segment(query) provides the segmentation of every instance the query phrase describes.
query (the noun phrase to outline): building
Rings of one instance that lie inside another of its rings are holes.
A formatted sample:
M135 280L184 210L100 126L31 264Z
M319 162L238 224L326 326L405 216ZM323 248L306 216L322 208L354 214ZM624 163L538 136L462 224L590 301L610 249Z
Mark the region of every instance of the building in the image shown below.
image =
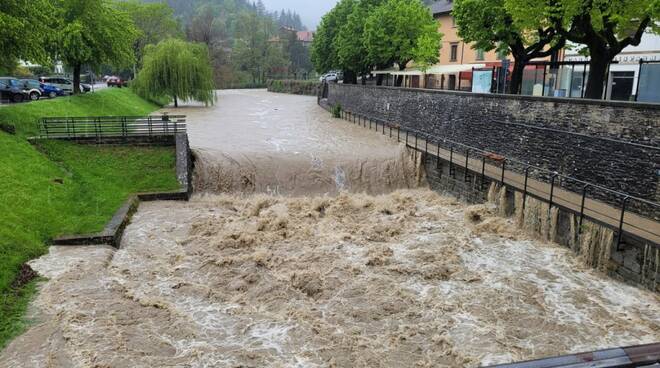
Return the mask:
M475 49L468 43L464 42L458 35L458 29L451 13L453 6L453 0L440 0L431 4L430 8L434 18L439 22L439 32L443 34L442 45L440 50L439 61L436 66L429 68L426 87L453 90L471 90L473 69L491 69L502 66L501 60L507 57L494 52Z
M306 47L310 47L313 41L314 37L314 32L310 31L297 31L297 39Z
M434 18L439 22L438 31L443 34L441 47L439 51L439 62L427 69L425 73L413 67L402 71L395 70L397 69L378 71L374 74L388 74L392 76L404 75L404 86L414 88L418 87L439 89L473 91L473 75L478 75L483 82L477 90L483 92L492 88L498 88L495 76L500 72L503 60L507 60L506 55L500 55L496 52L474 49L471 44L465 42L458 36L458 29L451 13L453 6L453 0L437 0L429 6ZM391 83L389 78L387 83Z
M640 45L627 47L618 55L614 59L614 63L610 67L605 93L605 99L616 100L634 100L640 98L641 101L652 102L660 102L660 80L660 35L645 33L642 38ZM579 54L578 48L566 48L564 61L573 62L588 62L590 58ZM585 65L585 74L588 79L588 70ZM657 88L650 88L653 84ZM640 86L640 74L642 82ZM644 87L648 85L648 89Z

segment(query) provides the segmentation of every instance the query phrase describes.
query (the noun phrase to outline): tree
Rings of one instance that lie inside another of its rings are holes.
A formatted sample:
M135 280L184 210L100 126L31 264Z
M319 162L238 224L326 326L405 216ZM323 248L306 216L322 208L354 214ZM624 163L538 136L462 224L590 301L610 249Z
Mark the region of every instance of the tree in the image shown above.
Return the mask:
M400 70L404 70L410 61L414 60L415 56L424 58L424 60L434 60L428 47L417 47L420 42L438 44L433 53L437 59L441 36L437 30L438 26L427 7L419 0L389 0L384 4L374 9L366 20L364 31L365 35L364 39L370 62L375 65L393 62L397 64ZM399 76L396 81L397 87L402 84L403 77ZM419 52L425 50L425 55L415 55L415 51Z
M145 49L144 64L135 81L135 90L139 95L153 100L169 96L174 102L176 108L179 100L186 101L192 100L203 102L207 105L215 103L215 97L213 79L213 72L210 64L207 46L197 43L190 43L177 39L167 39L155 45L148 45Z
M288 67L288 61L284 53L282 45L282 40L276 37L276 27L272 19L265 17L261 17L257 14L252 12L243 12L240 16L240 20L237 26L236 34L236 38L233 50L232 61L236 69L250 75L253 84L264 84L267 75L274 73L285 73Z
M284 31L285 35L285 39L284 50L288 57L290 64L290 72L295 74L302 73L306 73L312 69L308 47L307 49L299 40L296 32Z
M58 16L60 23L57 30L57 39L54 44L55 54L73 68L74 93L80 93L80 77L82 66L87 65L97 69L102 63L110 63L123 66L129 66L134 60L133 44L138 34L133 23L127 14L118 10L107 0L58 0Z
M117 8L130 16L137 29L138 34L133 46L137 66L140 67L141 65L145 47L150 44L156 44L163 40L170 38L180 38L183 34L179 23L174 17L174 10L165 3L143 3L136 0L128 0L115 3Z
M501 52L509 51L515 60L509 91L515 94L520 92L525 67L531 59L546 57L565 46L565 41L544 14L536 12L522 13L516 11L517 3L513 1L503 0L456 0L452 12L457 24L459 36L465 41L474 43L473 47L487 51L496 49ZM508 7L512 8L517 19L509 12Z
M438 50L440 49L440 38L442 35L436 32L424 32L418 39L417 43L413 49L412 53L415 64L418 67L426 74L428 67L438 62L439 56Z
M49 0L1 0L0 5L0 31L2 35L0 39L0 69L12 69L18 59L22 59L35 62L46 63L50 61L45 47L50 39L54 8Z
M312 54L311 58L317 72L321 73L325 73L333 69L339 68L341 64L338 54L338 46L335 40L341 27L352 12L355 0L340 0L336 6L328 13L323 17L315 35L312 45ZM355 81L355 73L353 69L349 68L344 68L344 75L345 81Z
M526 19L531 13L546 17L552 21L554 26L567 40L584 45L583 51L590 56L589 69L589 77L584 97L596 99L602 99L604 83L607 79L607 71L609 63L627 46L637 46L641 41L642 36L648 28L657 33L660 29L660 5L658 0L537 0L518 1L507 0L507 8L511 11L515 18Z
M366 20L369 14L376 8L384 3L384 0L360 0L351 4L352 8L350 13L340 29L333 42L337 50L338 66L344 70L353 70L362 77L363 84L366 81L364 77L372 70L375 65L370 61L364 40L364 32ZM357 81L346 81L349 83ZM389 61L388 66L392 64Z

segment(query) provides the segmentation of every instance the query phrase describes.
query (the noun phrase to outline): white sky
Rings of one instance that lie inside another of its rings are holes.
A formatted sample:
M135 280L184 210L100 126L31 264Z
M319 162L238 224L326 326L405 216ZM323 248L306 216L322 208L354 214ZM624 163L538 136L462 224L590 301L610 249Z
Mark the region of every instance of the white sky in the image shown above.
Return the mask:
M300 15L305 26L312 30L316 28L322 16L332 9L337 2L337 0L262 0L268 10L272 11L276 10L287 9L295 10Z

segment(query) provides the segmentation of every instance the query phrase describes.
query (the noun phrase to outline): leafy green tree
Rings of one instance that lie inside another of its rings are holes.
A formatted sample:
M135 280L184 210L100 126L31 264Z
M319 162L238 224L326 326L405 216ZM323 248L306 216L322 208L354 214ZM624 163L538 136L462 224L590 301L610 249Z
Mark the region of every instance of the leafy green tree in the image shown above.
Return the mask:
M514 21L512 14L507 10L507 0L456 0L452 12L457 24L459 36L465 41L474 43L473 47L487 51L496 49L501 52L510 52L515 61L509 89L511 93L519 93L521 87L524 68L532 59L546 57L565 46L565 40L542 13L535 12L525 15L525 18Z
M364 40L364 32L366 20L370 13L376 8L384 3L384 0L359 0L352 3L352 8L350 13L341 27L333 42L336 48L338 61L337 65L344 70L353 70L363 77L363 83L366 81L364 77L372 70L375 65L371 63L368 57L368 52Z
M203 102L207 105L215 103L215 97L213 79L213 71L209 61L208 50L204 44L190 43L177 39L167 39L155 45L149 45L145 48L144 65L136 78L134 86L137 93L143 97L155 100L165 97L170 97L174 102L176 108L179 100L186 101L192 100Z
M128 0L115 3L117 8L130 16L138 31L138 35L133 46L137 67L141 66L143 56L145 47L150 44L156 44L163 40L170 38L179 38L183 36L180 24L174 17L174 10L165 3L143 3L137 0Z
M50 38L52 32L51 27L54 9L50 0L1 0L0 5L0 69L13 69L18 58L34 62L49 63L49 58L46 49L46 45Z
M325 73L333 69L340 68L341 64L338 52L338 46L335 40L342 26L354 9L355 0L340 0L336 6L328 13L323 17L316 33L312 46L312 53L311 58L317 72L321 73ZM343 68L345 81L355 81L355 70L351 68Z
M236 38L233 50L232 59L234 65L237 70L250 75L253 84L264 84L268 75L275 74L285 74L288 67L288 60L284 53L282 45L282 40L277 37L276 27L272 19L260 16L256 13L252 12L243 12L240 16L240 21L237 27L236 34Z
M428 68L428 67L438 62L439 56L439 50L441 46L440 41L441 34L430 32L426 32L420 35L412 52L413 58L415 65L421 69L425 74Z
M96 69L104 63L114 64L118 66L129 66L134 60L134 54L133 45L138 33L130 17L125 13L116 9L108 0L57 0L57 17L59 21L56 40L54 45L55 53L60 59L73 68L74 93L80 93L80 77L82 66L87 65Z
M506 6L516 22L523 25L536 23L539 17L548 19L557 30L568 40L585 46L583 51L590 56L589 75L585 93L586 98L602 99L604 83L607 79L607 72L608 64L626 47L639 45L643 34L648 29L657 33L660 29L660 1L656 0L531 0L506 0Z
M437 60L441 36L437 30L438 26L427 7L419 0L389 0L384 4L374 9L366 20L364 32L365 36L364 40L368 54L369 59L372 64L377 65L393 62L398 65L400 70L404 70L411 61L417 57L426 62ZM399 76L396 81L397 87L402 84L403 77ZM418 47L420 42L424 43L423 47ZM435 48L427 46L435 43Z

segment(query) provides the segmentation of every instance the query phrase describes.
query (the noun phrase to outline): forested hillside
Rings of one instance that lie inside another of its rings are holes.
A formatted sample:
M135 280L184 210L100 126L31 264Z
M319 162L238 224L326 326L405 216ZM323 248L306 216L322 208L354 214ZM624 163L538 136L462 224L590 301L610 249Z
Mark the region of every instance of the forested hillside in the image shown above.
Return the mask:
M188 40L206 44L210 50L214 71L216 86L220 88L263 85L268 78L301 78L309 73L312 69L308 50L298 42L294 30L305 30L299 15L291 10L267 10L261 1L233 0L166 0L180 23ZM159 0L144 0L148 2L159 2Z

